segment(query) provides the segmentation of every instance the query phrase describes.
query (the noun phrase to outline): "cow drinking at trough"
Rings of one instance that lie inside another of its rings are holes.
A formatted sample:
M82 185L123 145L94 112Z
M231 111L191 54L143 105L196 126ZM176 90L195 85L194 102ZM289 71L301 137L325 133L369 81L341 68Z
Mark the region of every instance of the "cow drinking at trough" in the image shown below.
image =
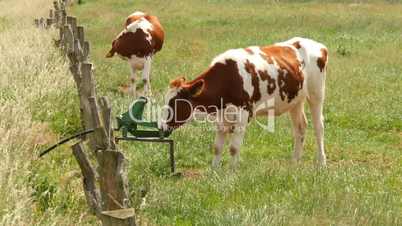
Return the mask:
M324 45L312 40L296 37L284 42L262 47L253 46L242 49L231 49L217 56L212 62L207 70L191 81L186 81L183 76L172 81L166 97L166 102L169 107L160 122L160 127L165 130L175 129L191 119L191 116L195 109L216 115L217 132L214 145L215 155L213 162L213 167L219 166L223 147L226 138L230 138L230 153L232 157L231 166L235 167L239 159L239 152L248 122L252 117L271 110L278 116L288 111L293 125L294 147L293 161L297 161L301 158L307 124L304 108L304 104L307 100L310 107L315 134L318 147L317 158L321 166L326 166L326 157L324 149L324 135L323 110L326 70L328 59L328 50ZM267 109L261 108L269 99L273 104Z
M152 58L154 54L161 50L164 40L164 31L157 17L140 12L135 12L126 19L124 30L113 40L111 50L107 53L106 57L113 57L116 52L122 59L129 61L128 62L131 69L131 74L130 78L131 82L130 91L133 96L136 96L136 70L142 70L142 77L144 84L144 89L145 93L151 92L150 78L151 64Z

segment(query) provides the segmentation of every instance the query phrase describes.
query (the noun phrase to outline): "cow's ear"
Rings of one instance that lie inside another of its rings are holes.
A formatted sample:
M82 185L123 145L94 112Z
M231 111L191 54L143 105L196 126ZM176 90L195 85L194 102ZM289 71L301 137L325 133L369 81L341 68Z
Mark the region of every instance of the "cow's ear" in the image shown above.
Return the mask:
M185 82L186 80L184 76L181 76L171 81L170 82L170 88L178 88L182 86Z
M199 80L194 83L189 87L188 86L188 90L190 94L192 97L196 97L200 95L203 91L204 89L205 83L204 79L201 79Z

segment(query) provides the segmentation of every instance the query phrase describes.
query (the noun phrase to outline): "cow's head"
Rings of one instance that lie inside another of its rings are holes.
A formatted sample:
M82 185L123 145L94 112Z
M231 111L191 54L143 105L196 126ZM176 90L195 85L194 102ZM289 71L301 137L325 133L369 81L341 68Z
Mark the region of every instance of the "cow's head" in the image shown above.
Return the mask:
M170 82L170 87L165 97L165 105L163 110L161 119L159 125L162 130L170 130L175 129L182 125L191 119L193 111L196 106L194 106L194 98L200 95L204 88L204 80L202 79L189 83L186 82L184 77L180 77Z

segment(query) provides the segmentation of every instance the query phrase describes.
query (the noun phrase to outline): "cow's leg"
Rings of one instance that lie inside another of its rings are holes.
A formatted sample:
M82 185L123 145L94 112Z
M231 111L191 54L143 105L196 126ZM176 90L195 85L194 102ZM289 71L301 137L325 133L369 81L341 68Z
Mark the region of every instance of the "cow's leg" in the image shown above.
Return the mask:
M303 150L304 141L307 124L306 115L305 117L304 108L304 102L299 102L294 108L289 111L290 117L292 121L293 126L294 146L294 151L292 159L295 162L299 161L301 158Z
M229 149L231 157L231 167L234 171L236 169L239 163L240 159L240 148L243 141L244 135L245 134L244 129L238 126L236 126L233 130L232 136L231 138L230 149Z
M217 127L216 135L214 145L214 158L212 162L212 168L216 169L219 168L222 156L222 152L224 145L226 134L225 129L223 126L223 125L218 124Z
M325 85L326 69L322 72L317 67L310 75L308 78L308 92L309 96L307 99L309 104L312 117L312 121L316 138L318 148L317 155L317 159L320 166L326 166L326 157L324 147L324 126L323 107L325 95Z
M312 74L312 75L308 81L309 87L308 85L309 98L307 99L309 104L312 117L312 121L316 138L317 146L318 146L317 157L318 161L321 166L326 166L326 157L324 147L324 124L323 111L323 107L325 92L325 72L319 72L317 68L317 72Z
M145 95L152 95L150 80L151 65L152 59L151 57L147 57L145 61L144 66L142 73L142 77L144 84L144 91Z
M318 147L317 158L321 166L325 166L326 164L326 157L324 149L324 124L323 120L324 120L322 112L323 110L323 102L324 101L315 99L314 101L313 99L309 101L311 112L313 125L314 127L316 139Z
M134 65L130 64L131 73L130 78L130 83L129 92L131 96L136 97L136 69Z
M229 150L232 157L231 160L231 167L234 171L236 169L239 163L240 159L240 148L243 142L243 140L245 133L246 127L248 122L249 112L246 110L239 108L237 113L236 116L236 122L231 129L232 136L231 137L230 148Z

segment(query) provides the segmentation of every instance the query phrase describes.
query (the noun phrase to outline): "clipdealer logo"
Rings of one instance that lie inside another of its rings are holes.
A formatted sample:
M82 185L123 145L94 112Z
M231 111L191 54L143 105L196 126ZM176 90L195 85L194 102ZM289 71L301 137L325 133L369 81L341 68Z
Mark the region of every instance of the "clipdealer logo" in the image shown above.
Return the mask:
M156 121L160 123L166 123L172 120L179 123L184 123L192 120L201 123L218 123L223 121L230 124L233 124L245 116L241 115L245 113L244 109L231 104L226 105L222 110L221 106L223 106L223 99L220 106L212 105L208 106L195 106L189 101L185 99L175 99L173 107L166 104L161 106L154 103L157 103L148 98L139 98L131 103L129 109L129 115L132 120L137 123L145 122L145 120ZM258 126L269 132L274 132L275 128L275 112L274 107L275 100L271 98L256 106L254 106L254 120ZM178 120L176 112L180 110L179 106L183 107L185 104L189 107L191 114L186 118ZM210 114L206 112L215 112ZM140 109L142 110L141 112L137 111Z

